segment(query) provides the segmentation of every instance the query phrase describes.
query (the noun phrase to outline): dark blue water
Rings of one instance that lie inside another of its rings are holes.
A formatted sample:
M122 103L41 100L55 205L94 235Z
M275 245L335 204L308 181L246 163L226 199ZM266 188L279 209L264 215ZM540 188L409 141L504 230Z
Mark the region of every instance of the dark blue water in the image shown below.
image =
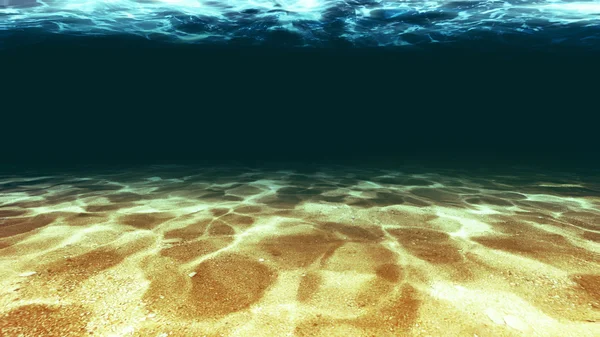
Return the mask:
M278 160L308 162L334 160L358 162L422 159L476 165L481 161L521 163L525 162L594 167L598 157L597 89L600 72L600 6L594 1L286 1L68 1L25 1L3 0L0 10L0 41L2 134L2 163L30 165L181 162L242 160L254 162Z

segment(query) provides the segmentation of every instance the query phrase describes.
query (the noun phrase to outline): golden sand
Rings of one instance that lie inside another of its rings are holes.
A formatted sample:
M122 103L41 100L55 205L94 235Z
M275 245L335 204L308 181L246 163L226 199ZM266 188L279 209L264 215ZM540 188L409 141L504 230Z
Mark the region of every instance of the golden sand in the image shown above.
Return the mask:
M457 171L409 172L339 168L305 172L227 168L196 168L163 166L127 172L57 175L42 177L0 176L0 336L482 336L600 336L600 184L591 178L568 175L475 175Z

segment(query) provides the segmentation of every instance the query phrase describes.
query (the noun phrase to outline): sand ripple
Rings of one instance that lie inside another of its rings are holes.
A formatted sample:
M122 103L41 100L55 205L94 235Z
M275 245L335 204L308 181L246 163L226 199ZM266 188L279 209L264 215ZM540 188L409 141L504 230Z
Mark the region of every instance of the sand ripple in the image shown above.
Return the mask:
M235 167L199 167L157 166L129 171L57 174L42 176L3 176L0 180L0 330L2 336L510 336L599 336L600 332L600 184L596 177L569 174L514 172L509 175L409 168L402 171L340 167L299 170L258 169Z

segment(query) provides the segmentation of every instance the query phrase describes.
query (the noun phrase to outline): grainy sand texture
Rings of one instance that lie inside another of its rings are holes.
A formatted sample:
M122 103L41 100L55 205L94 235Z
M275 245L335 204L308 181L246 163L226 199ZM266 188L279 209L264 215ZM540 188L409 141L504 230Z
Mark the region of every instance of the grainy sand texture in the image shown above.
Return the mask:
M29 336L344 336L500 336L589 337L600 336L600 178L593 176L513 170L507 174L409 168L395 170L340 167L301 169L263 169L236 167L149 166L135 169L65 172L33 175L15 173L0 175L0 335L4 337Z

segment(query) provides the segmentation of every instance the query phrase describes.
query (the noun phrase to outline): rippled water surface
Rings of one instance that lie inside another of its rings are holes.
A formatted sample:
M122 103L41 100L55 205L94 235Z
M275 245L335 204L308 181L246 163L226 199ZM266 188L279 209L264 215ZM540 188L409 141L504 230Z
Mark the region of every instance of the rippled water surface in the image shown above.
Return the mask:
M210 43L233 42L254 45L270 44L300 46L342 45L347 46L394 46L451 42L461 40L495 39L509 44L520 37L531 39L538 45L559 44L573 44L597 47L600 43L600 1L542 0L484 0L480 1L418 0L395 1L389 0L241 0L219 1L193 0L114 0L106 1L84 0L0 0L0 33L6 37L15 32L25 31L88 36L127 34L158 40L188 43Z

